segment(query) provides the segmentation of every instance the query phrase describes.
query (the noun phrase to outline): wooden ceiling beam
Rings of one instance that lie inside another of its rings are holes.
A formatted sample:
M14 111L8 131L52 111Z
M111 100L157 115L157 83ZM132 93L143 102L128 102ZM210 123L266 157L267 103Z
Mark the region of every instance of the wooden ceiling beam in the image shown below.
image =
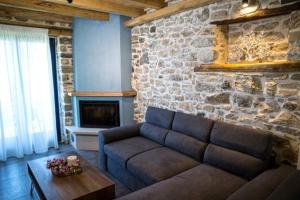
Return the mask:
M51 21L55 22L72 23L72 17L68 16L64 16L55 14L51 14L43 12L37 11L26 10L18 8L9 7L0 5L0 17L14 17L18 19L25 20L36 20Z
M63 5L75 8L78 8L90 10L104 12L109 13L113 13L122 15L126 16L135 17L145 14L144 10L139 8L125 6L125 5L114 3L115 1L110 2L98 0L75 0L71 3L69 3L65 0L42 0L45 2L54 3Z
M153 12L134 18L125 22L125 26L127 27L131 27L135 26L161 18L169 16L178 13L188 10L198 7L204 6L218 2L219 0L185 0L180 2L173 5L168 6Z
M49 13L72 17L76 16L93 19L100 20L108 20L110 16L106 13L101 12L97 11L82 9L64 5L47 2L39 0L0 0L0 5L8 6L18 8Z
M71 36L72 34L72 30L67 28L59 28L47 25L46 25L31 23L15 21L4 20L0 20L0 24L12 25L28 27L41 28L48 29L49 32L47 33L51 36Z
M104 0L107 1L112 2L120 4L131 7L141 8L144 9L148 8L155 9L159 9L164 7L167 6L167 2L166 4L164 0Z

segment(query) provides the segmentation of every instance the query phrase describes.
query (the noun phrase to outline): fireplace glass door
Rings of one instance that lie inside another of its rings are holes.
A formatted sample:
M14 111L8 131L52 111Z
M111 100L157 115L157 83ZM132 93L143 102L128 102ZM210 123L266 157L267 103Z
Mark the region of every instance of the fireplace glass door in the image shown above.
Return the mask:
M82 127L99 128L109 128L113 127L120 126L119 102L120 101L79 101L80 113L80 126Z

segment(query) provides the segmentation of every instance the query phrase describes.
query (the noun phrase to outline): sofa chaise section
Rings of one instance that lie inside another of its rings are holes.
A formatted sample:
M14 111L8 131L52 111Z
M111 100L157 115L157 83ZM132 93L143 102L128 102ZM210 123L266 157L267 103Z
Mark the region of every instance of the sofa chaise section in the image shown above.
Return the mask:
M246 180L237 176L231 174L220 169L204 164L200 164L200 165L179 174L169 179L162 181L140 190L132 193L121 198L118 200L138 200L142 199L153 200L170 200L168 199L177 200L224 200L231 194L238 189L247 182Z

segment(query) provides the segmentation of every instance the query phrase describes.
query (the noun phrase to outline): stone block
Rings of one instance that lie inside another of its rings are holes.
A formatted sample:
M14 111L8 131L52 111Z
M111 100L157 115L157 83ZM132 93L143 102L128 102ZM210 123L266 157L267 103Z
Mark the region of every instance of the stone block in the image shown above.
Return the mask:
M300 122L299 124L300 118L298 116L291 114L293 113L287 112L281 111L274 119L270 119L269 122L275 124L281 125L289 127L298 128L300 128Z
M59 37L59 44L70 45L72 45L72 38L70 37Z
M270 96L274 96L276 93L277 87L277 83L273 81L269 81L265 82L265 94L269 95Z
M295 80L300 81L300 74L294 74L291 76L291 80Z
M283 103L283 108L289 111L293 111L297 109L299 105L295 102L288 102L284 104Z
M253 99L252 97L247 95L243 95L235 94L233 98L233 102L237 104L240 107L251 107L252 105Z
M244 75L242 76L237 76L235 82L235 89L239 91L248 93L253 94L261 93L262 91L262 87L260 78L258 77L246 75L244 77Z
M228 16L228 11L226 10L220 10L212 12L211 16L211 20L213 21L215 20L226 19Z
M289 34L289 41L291 42L300 41L300 30L296 30L298 31L290 31Z
M197 48L210 47L214 46L215 42L214 44L214 39L212 38L198 38L196 39L191 43L192 47Z
M290 25L290 29L295 29L300 28L300 11L294 11L293 13L292 11Z
M222 93L220 94L213 95L211 96L207 96L205 102L211 104L229 104L230 102L230 93Z

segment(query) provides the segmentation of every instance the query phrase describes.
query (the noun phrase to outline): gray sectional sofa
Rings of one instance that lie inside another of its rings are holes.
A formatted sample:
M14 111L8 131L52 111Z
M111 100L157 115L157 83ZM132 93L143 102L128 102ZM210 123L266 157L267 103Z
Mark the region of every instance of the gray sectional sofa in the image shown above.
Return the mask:
M245 200L276 199L278 195L274 195L279 189L284 190L286 186L278 187L293 174L299 172L292 167L285 165L275 168L271 164L272 135L258 130L250 129L191 115L152 107L147 109L144 123L135 125L115 128L99 132L100 147L99 152L101 170L106 170L134 192L121 198L123 200L141 199L162 200L168 199L181 200L189 199L194 200L221 200L225 199L236 200L241 199Z

